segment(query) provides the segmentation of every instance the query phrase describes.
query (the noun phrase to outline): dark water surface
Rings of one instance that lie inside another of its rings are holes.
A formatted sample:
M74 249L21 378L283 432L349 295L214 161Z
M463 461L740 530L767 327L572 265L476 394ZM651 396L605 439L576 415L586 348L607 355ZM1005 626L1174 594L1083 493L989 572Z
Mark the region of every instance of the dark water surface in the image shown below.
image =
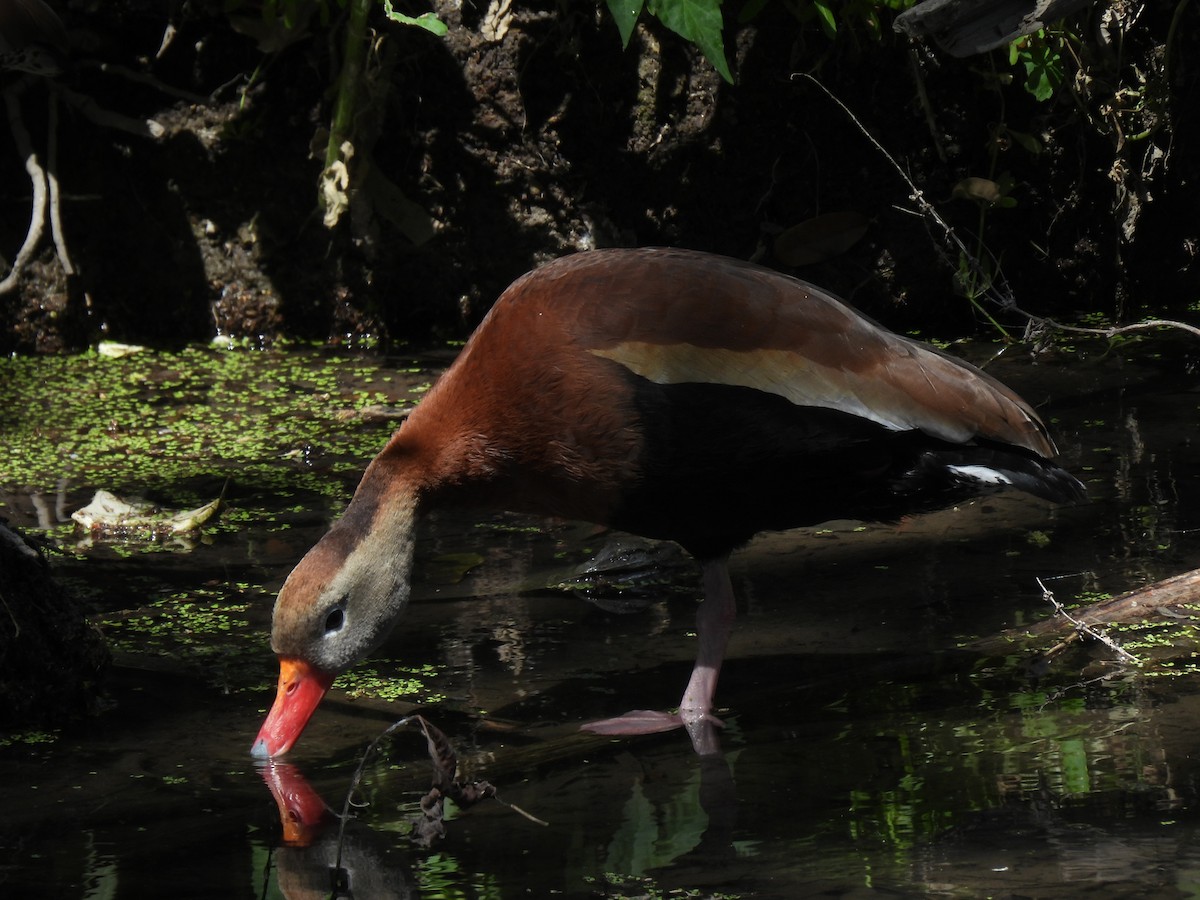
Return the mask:
M274 590L344 502L364 459L328 439L318 410L307 442L265 442L261 457L146 486L161 502L182 507L212 497L230 475L226 516L199 543L148 548L129 542L81 546L59 520L102 487L137 493L137 468L115 453L109 479L102 464L65 469L61 481L22 475L14 457L38 452L27 432L0 433L0 514L56 543L55 574L92 603L117 652L107 713L57 732L7 734L0 749L0 889L5 897L327 897L339 839L337 818L364 747L392 721L417 710L452 739L468 778L487 779L501 798L549 824L541 826L494 800L448 816L445 839L424 850L406 837L431 777L425 739L414 729L396 733L369 762L342 840L341 863L356 897L453 898L567 897L1194 896L1200 893L1200 681L1190 619L1115 632L1146 665L1122 666L1095 643L1069 650L1036 679L1022 650L997 659L963 648L971 640L1048 616L1038 577L1063 601L1114 594L1200 565L1195 434L1200 382L1176 365L1148 363L1149 349L1125 359L1085 353L1055 364L1013 359L996 368L1051 419L1068 467L1089 484L1091 504L1063 510L1024 496L1000 496L889 528L844 523L762 537L733 560L740 615L718 695L726 725L718 758L698 759L682 733L610 741L578 733L578 723L636 708L676 705L693 660L696 574L680 554L579 525L496 515L435 517L421 533L413 606L381 654L332 692L286 765L256 767L247 751L273 694L275 671L266 636ZM322 402L331 409L408 403L408 390L429 376L358 364ZM586 597L558 585L589 558L614 551L631 566L613 580L651 579L637 591L596 590ZM318 368L343 365L318 354L262 354L255 367ZM140 409L138 426L157 435L180 409L169 395ZM230 429L267 414L253 399L221 398ZM353 435L381 447L394 422L367 420L346 426ZM378 696L401 677L417 680L399 700ZM203 385L178 402L203 405Z

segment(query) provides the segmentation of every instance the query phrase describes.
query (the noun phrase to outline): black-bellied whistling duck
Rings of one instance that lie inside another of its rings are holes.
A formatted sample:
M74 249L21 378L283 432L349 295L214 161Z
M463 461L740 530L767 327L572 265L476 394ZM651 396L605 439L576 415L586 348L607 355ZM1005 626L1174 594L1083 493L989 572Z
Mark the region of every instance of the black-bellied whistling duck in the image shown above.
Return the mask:
M604 734L635 734L713 722L710 709L735 610L727 556L759 531L817 524L837 517L886 522L1008 485L1057 502L1082 499L1084 486L1049 460L1057 453L1044 425L1029 405L986 373L925 345L888 332L813 285L740 261L680 249L595 250L559 260L521 277L502 295L455 362L368 467L345 514L300 562L284 584L275 606L271 641L281 667L277 698L253 745L253 755L272 758L291 748L336 675L363 658L383 640L407 605L416 529L424 512L448 504L467 504L591 521L649 537L676 541L700 562L703 578L697 661L677 714L638 712L585 727Z

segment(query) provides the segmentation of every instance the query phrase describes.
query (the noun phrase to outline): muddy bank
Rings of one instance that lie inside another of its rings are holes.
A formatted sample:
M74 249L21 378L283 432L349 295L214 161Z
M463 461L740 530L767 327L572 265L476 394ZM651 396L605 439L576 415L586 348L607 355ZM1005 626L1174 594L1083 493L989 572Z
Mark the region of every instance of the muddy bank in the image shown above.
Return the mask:
M911 213L910 188L831 99L794 73L811 72L855 113L981 258L998 259L1018 301L1035 312L1070 317L1081 311L1115 317L1183 313L1196 288L1197 123L1179 110L1198 76L1188 56L1172 51L1196 37L1194 16L1181 19L1167 47L1170 8L1147 8L1138 19L1102 18L1102 6L1069 21L1064 32L1079 39L1078 82L1042 103L1020 88L1022 71L1002 54L959 60L892 36L885 21L881 40L848 18L834 41L776 3L743 24L727 13L725 37L737 84L725 84L700 55L652 20L640 25L626 51L605 11L534 3L512 9L499 29L480 9L436 3L450 30L445 38L372 20L381 38L366 62L364 115L372 123L357 152L374 163L372 180L357 187L371 202L330 232L317 209L315 140L329 121L329 91L338 74L340 19L265 35L213 5L185 4L172 15L134 4L64 12L75 64L56 83L132 120L155 119L164 131L158 139L97 123L59 93L56 125L48 118L46 85L35 80L17 101L33 147L45 159L53 126L64 232L77 274L66 276L47 237L16 291L0 298L0 349L55 350L106 337L167 345L224 334L263 344L282 334L356 342L465 332L513 277L549 257L603 245L677 245L719 252L786 268L772 250L778 232L818 214L853 210L870 223L863 238L844 253L797 271L895 326L954 336L976 327L975 315L953 288L959 254ZM30 182L14 142L0 150L0 248L11 259L29 223ZM1010 199L986 211L954 192L967 177L994 179ZM158 85L123 75L114 64L152 75Z

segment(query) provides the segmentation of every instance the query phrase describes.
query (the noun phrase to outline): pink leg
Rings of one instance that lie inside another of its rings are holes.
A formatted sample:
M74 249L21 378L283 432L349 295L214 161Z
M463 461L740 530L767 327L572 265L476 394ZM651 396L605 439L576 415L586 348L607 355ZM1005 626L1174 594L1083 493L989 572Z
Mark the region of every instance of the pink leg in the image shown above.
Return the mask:
M677 715L647 710L637 710L615 718L584 724L583 729L597 734L623 736L662 732L686 726L699 753L710 746L715 738L713 728L722 724L711 712L720 670L736 614L736 606L728 569L728 557L722 557L704 563L702 568L704 596L697 615L698 647L696 662Z

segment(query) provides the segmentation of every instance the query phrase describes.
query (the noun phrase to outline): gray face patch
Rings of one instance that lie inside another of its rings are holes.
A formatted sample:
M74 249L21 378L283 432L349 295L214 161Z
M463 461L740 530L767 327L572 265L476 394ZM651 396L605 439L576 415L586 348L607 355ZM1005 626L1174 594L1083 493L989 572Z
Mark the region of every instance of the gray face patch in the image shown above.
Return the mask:
M280 593L275 612L272 644L278 654L299 656L326 672L342 672L381 644L402 613L409 599L414 542L415 504L394 499L380 504L366 529L347 542L344 530L348 515L312 549L291 574Z

